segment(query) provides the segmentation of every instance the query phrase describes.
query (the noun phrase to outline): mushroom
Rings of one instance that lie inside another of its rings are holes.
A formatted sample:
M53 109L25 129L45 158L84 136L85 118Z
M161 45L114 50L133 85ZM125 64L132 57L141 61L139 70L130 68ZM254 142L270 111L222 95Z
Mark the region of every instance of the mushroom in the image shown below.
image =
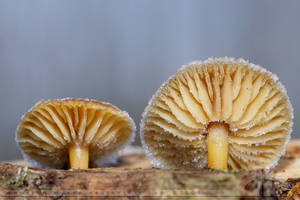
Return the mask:
M242 59L224 58L209 59L203 62L193 62L183 67L173 76L160 87L150 101L144 112L141 124L141 140L146 153L152 159L154 167L163 168L202 168L206 167L223 170L255 169L262 168L268 169L276 165L278 160L285 150L286 145L289 139L292 125L292 108L285 89L275 76L262 67L249 63Z
M89 163L98 160L102 163L109 161L115 161L117 152L131 142L134 138L135 126L132 120L126 112L110 104L92 100L66 98L68 99L59 99L44 101L42 100L35 105L23 116L16 132L16 140L19 145L24 157L34 161L42 166L56 168L63 168L65 167L85 169L89 167Z

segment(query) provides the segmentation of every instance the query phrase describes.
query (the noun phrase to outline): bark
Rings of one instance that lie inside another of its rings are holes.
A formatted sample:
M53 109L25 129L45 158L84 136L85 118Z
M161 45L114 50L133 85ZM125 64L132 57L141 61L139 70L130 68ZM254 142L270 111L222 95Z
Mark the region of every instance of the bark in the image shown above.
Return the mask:
M150 199L177 197L181 199L196 199L200 197L203 199L239 199L244 198L259 199L272 198L270 199L284 198L288 195L291 199L300 193L300 184L296 185L300 180L300 141L294 141L288 145L287 153L280 161L277 167L268 173L263 170L232 172L225 172L206 169L200 170L166 170L151 168L151 162L144 156L143 151L139 148L129 148L121 157L119 163L115 166L103 168L96 168L85 170L57 170L53 169L49 170L31 167L24 161L20 162L0 163L0 196L8 198L34 197L38 198L43 197L46 199L71 199L81 197L111 199Z

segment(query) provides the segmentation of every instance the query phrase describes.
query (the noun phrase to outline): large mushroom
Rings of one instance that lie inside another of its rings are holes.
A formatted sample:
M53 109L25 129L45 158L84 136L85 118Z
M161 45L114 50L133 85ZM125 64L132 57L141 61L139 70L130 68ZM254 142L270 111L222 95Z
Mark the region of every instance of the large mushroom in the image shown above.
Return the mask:
M263 68L240 59L236 60L231 58L218 58L216 59L209 59L203 62L194 62L182 67L179 71L160 87L145 110L141 124L141 140L147 154L153 161L154 167L167 168L201 168L206 167L218 169L253 169L262 168L269 169L275 165L282 154L289 139L292 125L292 108L285 89L275 76Z
M77 99L67 98L68 99L40 101L24 115L17 129L16 139L25 157L43 166L58 168L62 168L67 167L84 169L89 167L89 163L98 160L101 162L116 158L116 153L134 139L135 126L132 120L127 113L110 104L92 100Z

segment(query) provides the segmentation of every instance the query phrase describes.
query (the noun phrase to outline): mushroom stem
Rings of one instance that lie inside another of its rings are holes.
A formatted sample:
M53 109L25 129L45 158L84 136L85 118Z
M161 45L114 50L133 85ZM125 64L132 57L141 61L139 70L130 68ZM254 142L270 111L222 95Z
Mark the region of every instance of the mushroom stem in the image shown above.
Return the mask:
M208 130L208 134L206 142L207 143L208 155L208 167L211 168L223 170L221 169L227 169L228 151L228 137L229 129L227 125L223 123L213 123L209 125Z
M89 160L89 150L87 146L75 145L71 145L69 148L69 156L70 168L77 169L86 169L88 168Z

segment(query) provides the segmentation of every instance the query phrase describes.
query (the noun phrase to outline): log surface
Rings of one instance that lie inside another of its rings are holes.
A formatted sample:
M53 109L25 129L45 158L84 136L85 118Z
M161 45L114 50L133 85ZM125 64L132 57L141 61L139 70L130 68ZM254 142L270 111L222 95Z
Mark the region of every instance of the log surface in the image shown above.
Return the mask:
M95 168L87 170L57 170L53 169L49 170L31 167L26 161L8 162L4 162L0 164L0 196L6 198L31 197L43 197L46 199L71 199L81 197L101 197L105 199L114 198L137 199L150 199L177 197L181 199L191 199L201 197L201 199L211 198L220 199L239 199L243 197L250 197L254 199L260 199L266 197L272 197L272 199L289 197L294 198L299 192L300 184L296 184L300 181L300 140L292 141L288 146L286 155L282 157L277 166L269 172L261 170L247 171L243 171L232 173L217 171L207 169L199 170L168 170L156 169L151 167L151 161L146 158L142 149L137 147L127 149L122 154L118 163L114 166L103 168Z

